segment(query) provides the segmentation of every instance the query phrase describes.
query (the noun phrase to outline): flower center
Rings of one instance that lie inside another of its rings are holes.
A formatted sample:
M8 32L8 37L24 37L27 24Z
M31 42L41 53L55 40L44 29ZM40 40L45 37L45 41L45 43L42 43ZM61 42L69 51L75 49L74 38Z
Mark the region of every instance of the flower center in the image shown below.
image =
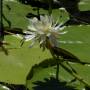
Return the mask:
M46 35L47 34L50 33L51 27L52 26L48 26L44 28L43 31Z

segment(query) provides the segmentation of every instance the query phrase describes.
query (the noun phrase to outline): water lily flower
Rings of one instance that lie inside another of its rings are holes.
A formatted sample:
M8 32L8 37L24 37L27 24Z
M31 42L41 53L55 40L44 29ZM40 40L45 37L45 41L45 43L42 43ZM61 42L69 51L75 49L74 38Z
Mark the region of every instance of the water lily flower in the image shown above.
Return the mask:
M40 45L40 48L41 46L44 50L46 48L47 44L47 39L49 43L54 47L54 46L57 47L59 46L58 37L59 39L60 34L64 34L68 32L67 31L63 31L63 30L65 27L66 26L61 27L61 24L58 24L58 21L54 23L54 21L52 17L53 16L49 16L45 15L46 16L40 16L40 20L38 20L35 16L34 18L29 20L30 24L28 27L28 29L25 33L29 34L25 36L23 40L27 41L32 40L32 44L29 46L32 47L36 41L38 41Z

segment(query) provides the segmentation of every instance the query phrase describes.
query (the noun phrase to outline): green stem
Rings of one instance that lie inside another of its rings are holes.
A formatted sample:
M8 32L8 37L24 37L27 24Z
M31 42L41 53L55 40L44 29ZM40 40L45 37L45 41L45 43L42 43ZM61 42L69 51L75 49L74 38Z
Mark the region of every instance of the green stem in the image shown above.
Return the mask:
M51 54L54 60L55 58L56 62L56 79L59 80L59 65L60 61L59 63L59 58L55 56L52 50L52 49L49 48Z
M40 16L39 7L37 7L37 12L39 20L40 20Z
M3 14L3 0L0 0L0 41L3 41L4 37L3 24L3 16L2 18Z
M56 74L56 79L59 80L59 65L58 60L57 58L57 63Z
M50 0L48 1L49 5L49 11L48 12L50 16L52 13L52 6L53 0Z

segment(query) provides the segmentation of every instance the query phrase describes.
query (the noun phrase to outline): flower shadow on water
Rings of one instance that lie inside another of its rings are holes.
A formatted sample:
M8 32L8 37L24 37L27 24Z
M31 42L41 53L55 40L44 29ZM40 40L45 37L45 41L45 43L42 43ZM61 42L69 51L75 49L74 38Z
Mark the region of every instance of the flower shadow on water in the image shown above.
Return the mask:
M45 78L44 81L37 81L32 83L36 86L33 87L33 90L76 90L75 87L66 85L68 83L66 82L62 82L58 80L53 77L50 77L50 80L49 78Z

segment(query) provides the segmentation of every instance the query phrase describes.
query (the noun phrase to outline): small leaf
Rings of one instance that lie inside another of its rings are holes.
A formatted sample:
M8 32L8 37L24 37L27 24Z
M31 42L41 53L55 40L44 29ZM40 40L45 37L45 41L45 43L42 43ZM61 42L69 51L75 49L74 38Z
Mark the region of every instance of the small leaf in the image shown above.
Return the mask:
M54 56L63 58L63 59L67 61L74 62L82 64L90 64L90 63L86 62L79 61L81 60L79 58L68 51L64 49L56 47L52 47L51 52Z

